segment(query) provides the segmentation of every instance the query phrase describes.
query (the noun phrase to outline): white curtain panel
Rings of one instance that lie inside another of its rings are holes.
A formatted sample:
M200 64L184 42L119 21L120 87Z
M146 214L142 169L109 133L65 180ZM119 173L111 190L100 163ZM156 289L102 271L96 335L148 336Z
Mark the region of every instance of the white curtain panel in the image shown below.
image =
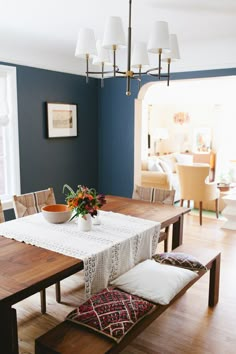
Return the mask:
M7 100L7 75L0 72L0 126L6 126L9 122L9 112Z

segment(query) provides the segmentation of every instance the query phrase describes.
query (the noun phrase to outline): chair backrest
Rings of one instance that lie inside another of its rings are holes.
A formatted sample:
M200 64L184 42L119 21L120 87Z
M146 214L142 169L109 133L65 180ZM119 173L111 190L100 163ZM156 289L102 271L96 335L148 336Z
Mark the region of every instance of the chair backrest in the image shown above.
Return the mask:
M14 195L13 198L13 205L16 218L24 217L28 215L31 215L36 213L41 212L41 208L46 205L54 204L56 203L53 189L52 188L48 188L48 189L40 191L25 194L19 195Z
M173 205L174 203L175 194L175 190L171 190L161 189L150 187L146 187L138 186L136 185L133 191L132 199L133 198L134 199L147 201L152 202L160 202L164 204L166 204Z
M210 168L208 164L199 164L187 165L177 164L176 167L180 185L180 198L186 200L191 200L200 201L205 200L206 192L206 188L207 186L206 181L209 176L209 170Z
M174 203L175 194L175 190L167 190L163 189L153 188L153 197L152 202L160 202L164 204L173 205Z
M5 221L4 213L2 208L1 199L0 202L0 223L1 223Z
M26 193L28 194L18 195L14 195L13 198L13 205L16 218L24 217L28 215L34 214L38 212L35 201L34 193Z
M38 212L40 212L42 207L46 205L56 204L55 196L54 193L53 188L48 188L48 189L40 191L34 192L36 203L38 210Z
M147 201L152 202L153 192L153 188L151 187L147 187L137 186L137 184L134 188L132 198L134 199Z

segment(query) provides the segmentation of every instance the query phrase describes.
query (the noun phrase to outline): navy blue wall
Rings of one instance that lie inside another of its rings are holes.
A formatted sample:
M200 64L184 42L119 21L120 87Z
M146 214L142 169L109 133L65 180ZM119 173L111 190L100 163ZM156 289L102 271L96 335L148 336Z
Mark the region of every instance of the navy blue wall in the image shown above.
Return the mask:
M126 80L122 79L109 79L105 80L104 88L99 90L99 181L99 187L104 193L130 197L132 195L133 187L134 163L134 101L138 94L137 83L133 79L132 86L132 96L128 97L125 95L126 87ZM172 80L222 76L236 75L236 68L231 69L226 69L207 71L200 71L180 73L174 73L170 76ZM142 80L142 84L156 80L146 75Z
M79 184L84 184L96 188L102 193L126 196L131 196L133 188L134 142L134 100L138 94L138 89L136 81L132 81L132 96L128 97L125 95L126 87L126 79L105 79L105 86L102 90L99 85L99 80L91 79L87 86L85 78L80 76L16 65L17 72L18 106L20 151L21 183L22 193L43 189L52 186L55 191L57 202L64 202L62 191L63 184L68 183L74 188ZM78 125L79 133L78 137L48 139L46 133L46 102L78 103ZM236 75L236 69L219 70L172 74L172 79L184 79L215 76ZM154 80L147 75L143 80L143 84Z
M124 196L129 196L133 183L133 162L134 140L134 99L137 95L137 89L130 98L125 95L125 87L126 83L124 79L106 79L103 88L99 90L99 189L108 194Z
M24 193L42 189L53 186L56 196L57 202L64 202L64 196L61 191L65 182L75 188L79 183L98 188L98 109L97 90L98 80L94 79L90 80L89 85L86 85L85 78L80 76L16 65L17 71L18 110L19 128L20 156L21 188L21 192ZM71 103L78 104L78 136L69 138L58 138L48 139L46 133L46 102L52 102Z

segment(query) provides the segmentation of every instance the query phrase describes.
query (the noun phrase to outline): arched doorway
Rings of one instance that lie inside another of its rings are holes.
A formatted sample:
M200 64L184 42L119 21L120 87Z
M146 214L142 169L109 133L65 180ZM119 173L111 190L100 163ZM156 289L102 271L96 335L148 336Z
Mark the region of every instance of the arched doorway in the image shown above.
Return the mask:
M236 88L236 76L229 76L227 77L222 77L198 79L178 80L171 82L168 88L164 82L155 82L149 83L143 86L140 91L138 97L135 101L135 123L134 146L134 184L141 184L141 162L143 158L148 157L148 134L154 134L148 131L148 120L150 117L150 106L161 107L158 112L164 116L165 107L169 107L167 114L166 118L162 118L162 125L164 121L170 133L176 132L175 136L169 135L169 141L176 143L176 134L180 131L186 128L180 124L175 126L173 119L173 112L188 112L190 116L191 122L188 128L184 134L190 133L188 150L193 150L194 137L197 131L203 128L208 128L210 132L210 148L216 150L217 154L217 178L221 178L222 174L229 173L229 165L234 159L236 162L236 141L233 127L236 115L236 109L233 95ZM173 152L174 144L171 144L164 153ZM183 149L180 143L178 149ZM236 183L236 172L234 178ZM155 118L158 119L158 113Z

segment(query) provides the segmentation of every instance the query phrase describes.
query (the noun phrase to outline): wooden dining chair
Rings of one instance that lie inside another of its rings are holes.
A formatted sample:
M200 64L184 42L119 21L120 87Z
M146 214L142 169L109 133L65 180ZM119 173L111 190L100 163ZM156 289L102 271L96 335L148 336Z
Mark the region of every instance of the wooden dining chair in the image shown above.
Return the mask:
M49 187L51 188L47 188L49 189L34 192L35 199L36 203L36 206L38 210L38 212L40 212L43 206L48 205L56 204L56 201L53 188Z
M134 188L132 198L134 199L147 201L155 203L155 202L159 202L163 204L167 204L172 205L174 204L175 192L175 190L168 190L149 187L144 187L136 185ZM165 241L164 242L164 251L167 252L168 250L168 242L169 230L169 226L162 230L160 231L159 242Z
M54 193L53 188L47 188L49 189L34 192L20 195L14 195L13 198L13 205L16 218L24 217L28 215L31 215L36 213L41 212L41 208L46 205L49 205L57 203L56 202Z
M40 212L43 206L48 205L56 204L56 201L54 191L52 187L48 188L49 189L34 192L36 204L36 206L38 210L38 212ZM57 282L55 285L56 297L56 301L59 302L61 301L61 295L60 282ZM46 298L45 301L46 303Z
M175 191L176 190L167 190L163 189L153 188L153 197L152 201L153 203L158 202L168 205L174 205ZM165 241L164 242L164 252L168 252L168 245L169 231L169 227L168 225L165 229L160 231L159 242Z
M152 202L153 194L153 188L151 187L144 187L136 185L133 191L133 193L132 198L138 200L142 200Z
M2 208L1 199L0 202L0 223L1 223L5 221L4 213Z
M38 209L37 209L35 200L34 193L29 193L25 194L19 195L14 195L13 198L13 206L16 218L19 218L38 213Z
M13 205L16 218L19 218L34 214L41 212L41 208L46 205L55 204L56 201L53 188L48 188L48 189L20 195L13 195ZM40 291L41 311L43 315L46 311L46 288ZM56 283L56 298L59 303L60 301L60 283Z

